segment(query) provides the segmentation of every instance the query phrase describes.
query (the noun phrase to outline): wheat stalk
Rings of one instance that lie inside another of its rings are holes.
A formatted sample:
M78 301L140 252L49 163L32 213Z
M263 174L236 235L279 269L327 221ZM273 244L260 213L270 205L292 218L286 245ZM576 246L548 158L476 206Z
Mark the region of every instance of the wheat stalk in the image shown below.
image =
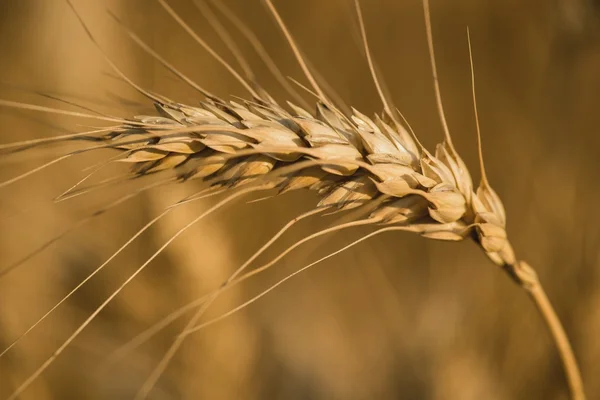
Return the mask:
M270 267L294 248L315 237L357 225L377 226L379 230L358 240L390 230L410 231L427 238L450 241L472 239L493 263L504 269L531 297L545 321L559 350L573 399L585 399L580 373L567 337L532 267L517 258L507 237L504 205L485 177L478 120L477 125L481 180L476 188L468 170L453 144L443 110L435 62L428 1L423 1L430 56L439 115L445 132L445 139L432 153L426 149L387 98L369 49L366 33L358 0L356 7L366 58L383 105L384 112L371 118L355 110L345 112L342 105L331 100L309 67L271 1L265 1L286 37L318 100L314 111L290 102L283 107L257 85L251 72L241 63L247 78L242 77L185 24L165 0L157 0L167 12L246 87L253 99L228 102L204 90L164 60L132 32L126 31L135 42L205 97L197 106L185 105L146 91L133 82L105 55L107 61L117 74L154 103L158 115L122 119L111 116L61 111L2 100L0 105L102 120L118 124L104 129L52 138L2 145L0 149L11 151L75 138L93 140L97 145L61 157L0 185L6 186L73 155L102 148L114 149L117 154L59 197L65 199L96 187L81 187L89 177L109 163L126 163L131 165L130 173L114 181L124 181L167 172L175 175L167 181L184 183L190 180L201 180L207 184L204 191L167 209L143 228L42 318L48 315L143 232L176 206L208 196L224 193L229 195L179 231L118 288L37 371L14 392L10 399L14 399L34 381L109 302L170 243L193 224L228 203L251 192L265 191L274 196L294 190L307 189L318 193L320 200L316 207L291 221L217 289L186 308L200 307L135 398L145 398L186 336L235 312L243 305L216 319L199 323L205 311L222 292ZM355 210L351 220L314 234L293 245L271 262L249 272L243 273L258 256L296 222L316 214L345 212ZM227 38L227 30L215 25L221 36ZM91 40L96 41L82 22ZM472 95L475 101L474 74ZM230 47L236 44L229 38Z

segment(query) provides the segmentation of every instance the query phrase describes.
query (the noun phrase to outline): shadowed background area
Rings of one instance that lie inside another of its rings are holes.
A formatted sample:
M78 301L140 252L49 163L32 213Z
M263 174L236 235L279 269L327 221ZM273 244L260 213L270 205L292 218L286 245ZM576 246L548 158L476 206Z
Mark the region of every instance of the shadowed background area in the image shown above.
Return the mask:
M290 280L266 297L224 320L189 337L149 397L153 399L566 399L568 395L558 355L530 299L471 243L432 242L406 233L388 233L363 243ZM518 255L535 266L575 348L589 398L600 398L600 216L597 177L600 143L600 6L595 0L557 0L542 2L457 0L452 2L432 1L432 21L442 93L450 128L458 148L477 181L477 150L471 94L466 26L471 32L487 174L507 208L509 236ZM237 202L197 224L170 246L114 300L26 392L22 399L131 399L187 321L179 320L117 360L114 351L170 312L215 288L288 221L319 201L312 193L294 193L254 203ZM114 154L102 151L73 157L0 191L0 271L10 268L36 249L45 248L0 278L0 350L6 347L163 208L199 189L194 183L150 190L83 224L77 222L135 187L135 183L105 188L56 204L53 199L85 176L84 169ZM124 117L154 113L152 105L114 75L63 0L5 0L0 3L0 98L72 110L78 108L43 96L49 94L92 109ZM199 96L136 46L105 11L110 10L168 60L208 90L224 98L248 97L241 86L176 24L156 2L143 0L76 0L74 4L111 59L142 87L193 106ZM436 110L420 1L362 0L371 49L393 98L425 145L431 148L443 138ZM180 228L213 204L210 200L183 206L152 228L0 359L0 398L5 398L34 371L107 296ZM368 115L382 110L358 42L353 3L346 0L282 0L274 2L318 74L350 105ZM205 319L224 313L295 270L371 231L359 227L311 242L267 272L222 295ZM94 125L94 121L2 108L0 112L1 143L76 132ZM305 81L286 43L261 1L224 0L252 29L284 74ZM7 180L73 148L68 143L0 158L0 180ZM199 34L237 67L235 60L191 0L171 0L171 4ZM279 101L290 99L239 32L224 21L264 88ZM254 264L258 265L335 219L319 217L300 223ZM58 240L44 244L74 226Z

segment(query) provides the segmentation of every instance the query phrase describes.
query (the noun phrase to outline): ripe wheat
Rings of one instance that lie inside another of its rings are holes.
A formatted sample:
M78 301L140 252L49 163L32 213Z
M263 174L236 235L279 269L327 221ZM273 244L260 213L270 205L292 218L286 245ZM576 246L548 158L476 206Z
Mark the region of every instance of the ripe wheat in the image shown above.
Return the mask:
M294 248L318 236L356 225L371 225L380 227L376 232L361 239L389 230L411 231L427 238L451 241L471 239L481 248L493 263L505 269L516 282L528 291L545 318L559 348L574 399L584 399L581 380L570 346L532 268L516 257L506 234L506 215L502 202L486 178L479 142L482 181L475 186L467 168L454 146L445 120L437 79L429 18L428 1L423 1L437 101L446 136L433 153L426 149L383 93L370 52L358 1L356 7L367 59L384 106L384 112L371 118L353 109L347 113L342 105L330 99L309 69L273 5L267 0L267 4L286 36L318 99L314 110L289 102L285 106L278 103L257 84L250 73L243 79L233 68L222 62L251 94L252 100L226 101L206 91L174 68L131 32L127 32L132 39L178 76L198 90L205 98L199 105L189 106L146 91L129 80L107 56L107 61L119 75L154 103L158 115L135 117L128 119L82 113L62 112L78 117L91 118L119 124L104 129L61 137L4 145L0 148L6 151L16 151L57 141L84 139L98 143L78 153L104 148L114 149L117 153L108 162L97 167L95 172L109 163L127 163L131 165L130 173L102 184L110 184L166 172L173 176L154 185L200 180L206 183L205 190L172 206L149 223L73 291L67 297L100 270L146 229L173 209L186 202L223 193L229 195L178 232L145 263L94 312L86 321L9 399L14 399L34 381L108 303L173 240L200 219L248 193L262 191L274 196L294 190L306 189L317 192L321 199L314 209L292 220L215 291L190 304L184 311L199 306L194 316L139 392L137 398L145 398L177 349L187 335L239 310L243 305L216 319L201 323L200 319L210 305L223 291L268 268ZM321 213L350 212L352 219L308 237L295 244L270 263L243 274L253 261L291 226L301 219ZM213 52L179 17L164 0L158 1L201 45ZM65 198L96 188L83 186L84 179L60 197ZM1 100L0 105L44 111L53 110ZM34 170L0 185L6 186L35 172ZM71 153L51 162L58 162L75 153Z

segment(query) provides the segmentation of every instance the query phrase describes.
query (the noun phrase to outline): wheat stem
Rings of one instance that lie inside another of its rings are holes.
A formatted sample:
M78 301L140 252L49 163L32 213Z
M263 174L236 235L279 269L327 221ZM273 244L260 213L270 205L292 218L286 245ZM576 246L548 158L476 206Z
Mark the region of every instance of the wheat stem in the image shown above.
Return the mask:
M528 292L542 316L552 336L561 358L571 393L572 400L584 400L585 396L581 374L570 343L563 327L542 286L538 283L537 285L528 290Z
M545 292L537 274L533 268L525 262L519 260L515 265L507 266L507 271L516 282L525 289L534 303L541 315L551 335L562 362L566 378L570 391L572 400L586 400L581 373L570 342L557 314Z

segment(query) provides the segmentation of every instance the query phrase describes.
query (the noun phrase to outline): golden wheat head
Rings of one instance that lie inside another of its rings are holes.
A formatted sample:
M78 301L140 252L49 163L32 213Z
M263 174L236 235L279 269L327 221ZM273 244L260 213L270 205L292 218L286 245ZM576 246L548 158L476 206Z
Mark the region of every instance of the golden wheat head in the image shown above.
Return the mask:
M155 176L163 177L145 188L174 184L184 185L191 180L204 182L202 191L173 205L148 224L82 283L86 282L147 228L179 205L202 198L224 194L225 198L174 235L87 319L54 354L10 396L14 400L47 368L98 313L168 245L188 227L226 204L255 191L272 196L303 189L317 193L320 200L310 210L291 221L217 289L192 304L198 310L139 392L137 398L145 398L177 349L187 335L214 321L199 322L207 308L223 291L268 268L292 249L318 236L357 225L375 226L379 229L363 239L388 230L410 231L429 239L452 241L472 239L495 264L503 268L531 295L547 322L560 350L574 399L584 399L581 380L570 346L532 268L516 257L506 233L507 218L503 203L486 178L479 144L482 179L475 185L469 171L452 142L445 119L438 85L427 0L423 1L436 96L445 134L444 140L431 151L425 148L384 92L370 53L360 7L356 0L356 9L367 61L383 103L383 113L370 117L339 102L318 83L272 3L265 1L289 42L317 98L314 106L306 105L284 78L283 81L295 100L280 104L258 85L250 71L243 78L188 27L165 0L157 0L166 11L246 87L251 97L246 100L227 101L205 90L178 71L132 32L125 31L140 47L202 94L203 99L196 105L183 104L145 90L133 82L105 55L107 61L117 74L153 102L157 114L124 118L79 112L61 111L3 100L0 105L47 112L54 112L113 123L107 127L72 135L1 145L0 151L13 152L62 141L83 140L94 144L63 156L37 169L0 184L6 186L66 157L102 149L111 149L115 154L83 180L61 195L62 199L109 185ZM289 227L300 220L315 214L344 213L347 217L342 223L304 238L273 261L244 274L249 265ZM86 186L86 180L102 168L115 163L130 164L129 172L106 181ZM215 25L222 38L233 47L235 43L220 25ZM202 1L195 1L207 13L211 12ZM94 36L83 26L93 42ZM237 26L246 29L238 19Z

